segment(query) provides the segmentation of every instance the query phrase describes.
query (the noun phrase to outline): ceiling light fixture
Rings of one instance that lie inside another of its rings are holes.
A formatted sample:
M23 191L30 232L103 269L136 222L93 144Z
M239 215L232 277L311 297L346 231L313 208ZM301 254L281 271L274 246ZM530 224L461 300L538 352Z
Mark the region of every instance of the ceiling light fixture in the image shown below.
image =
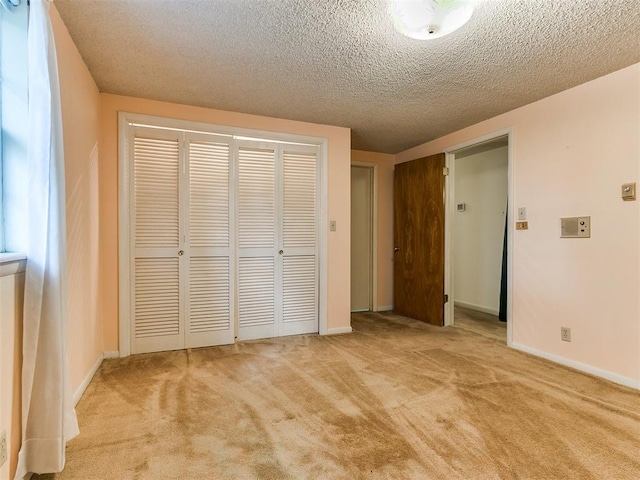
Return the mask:
M451 33L461 27L469 21L473 12L473 0L391 0L391 13L397 30L408 37L421 40L436 39Z

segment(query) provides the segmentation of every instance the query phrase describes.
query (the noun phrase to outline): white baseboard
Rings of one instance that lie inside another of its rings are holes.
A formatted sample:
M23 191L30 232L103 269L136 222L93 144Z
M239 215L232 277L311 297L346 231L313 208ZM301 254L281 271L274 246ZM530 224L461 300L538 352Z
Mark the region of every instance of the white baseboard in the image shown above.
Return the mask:
M107 359L120 358L120 354L119 351L105 351L103 355L105 359Z
M77 405L79 401L84 393L101 364L104 358L104 354L100 354L100 355L90 370L85 377L76 391L73 396L74 405Z
M602 369L546 352L517 343L512 343L510 346L515 349L543 358L568 367L590 374L633 389L640 390L640 380L630 378Z
M499 315L499 311L494 309L474 304L456 300L454 303L455 306L469 309L497 316Z
M327 331L327 335L335 335L352 333L352 328L351 326L347 326L345 327L339 327L329 328Z
M377 309L378 312L392 311L393 310L393 306L379 306Z

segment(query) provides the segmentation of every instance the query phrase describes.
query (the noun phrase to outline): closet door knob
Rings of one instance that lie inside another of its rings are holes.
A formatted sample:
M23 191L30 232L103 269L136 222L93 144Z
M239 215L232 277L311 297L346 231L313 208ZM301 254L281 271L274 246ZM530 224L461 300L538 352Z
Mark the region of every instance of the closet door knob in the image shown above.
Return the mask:
M283 253L283 250L279 250L279 254L282 255L283 255L284 251Z
M396 253L400 251L400 248L398 247L394 247L394 252L396 252Z
M181 249L178 253L179 257L180 256L184 255L184 251L182 250Z

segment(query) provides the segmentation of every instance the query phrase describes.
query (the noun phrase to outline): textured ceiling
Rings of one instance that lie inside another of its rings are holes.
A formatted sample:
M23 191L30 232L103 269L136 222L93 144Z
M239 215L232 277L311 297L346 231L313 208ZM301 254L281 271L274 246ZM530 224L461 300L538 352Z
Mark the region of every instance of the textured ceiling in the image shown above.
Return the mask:
M384 0L55 0L56 5L101 92L347 127L352 129L352 147L357 149L395 153L582 83L640 61L640 0L477 0L476 12L469 23L455 33L437 40L423 41L408 39L395 31Z

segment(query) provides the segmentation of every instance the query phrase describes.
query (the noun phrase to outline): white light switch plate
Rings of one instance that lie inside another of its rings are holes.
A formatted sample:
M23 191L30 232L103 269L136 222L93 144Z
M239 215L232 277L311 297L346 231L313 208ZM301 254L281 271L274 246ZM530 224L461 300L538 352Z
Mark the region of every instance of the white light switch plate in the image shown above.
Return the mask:
M522 207L518 208L518 221L525 221L526 219L526 207Z

